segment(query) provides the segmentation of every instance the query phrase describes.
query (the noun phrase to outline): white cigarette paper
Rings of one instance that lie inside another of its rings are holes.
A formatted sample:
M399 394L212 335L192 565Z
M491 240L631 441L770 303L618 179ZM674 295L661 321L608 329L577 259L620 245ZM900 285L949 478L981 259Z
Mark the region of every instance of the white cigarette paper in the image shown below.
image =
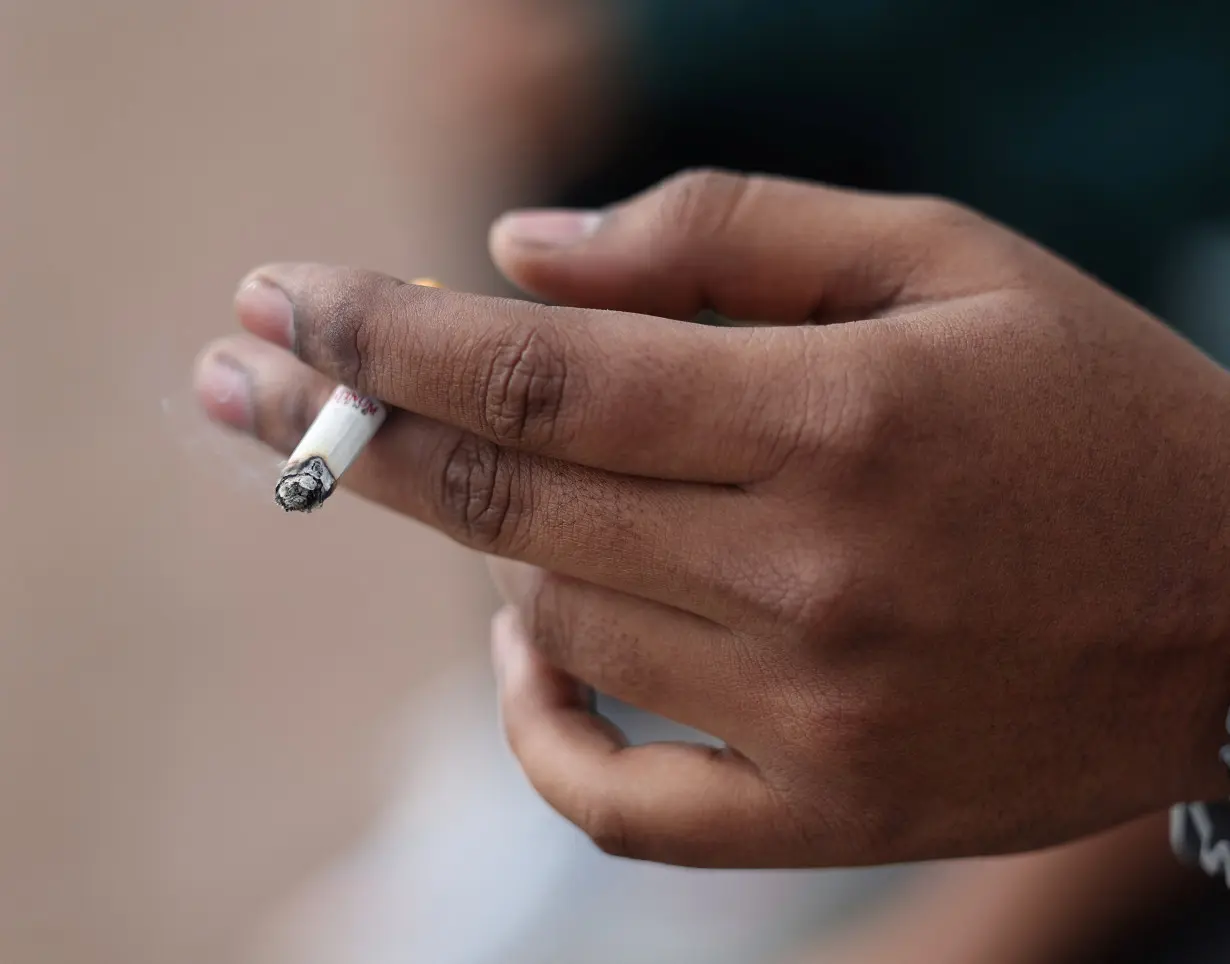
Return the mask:
M332 494L338 481L374 436L387 416L387 408L378 400L362 396L347 388L338 386L290 457L276 487L275 500L286 511L309 512L318 507Z
M318 507L331 495L340 479L381 427L388 414L386 407L376 399L362 396L347 387L338 386L286 463L275 489L275 502L288 512L310 512ZM411 283L419 286L441 288L440 284L430 279L420 279Z

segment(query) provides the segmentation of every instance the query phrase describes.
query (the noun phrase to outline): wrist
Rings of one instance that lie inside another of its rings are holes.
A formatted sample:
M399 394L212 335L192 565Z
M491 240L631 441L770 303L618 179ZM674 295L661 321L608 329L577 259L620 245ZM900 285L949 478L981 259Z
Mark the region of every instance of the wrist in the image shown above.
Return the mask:
M1227 741L1227 715L1230 710L1230 491L1212 480L1230 479L1230 438L1224 438L1221 426L1230 422L1210 413L1208 428L1184 432L1174 426L1172 435L1187 436L1175 455L1192 466L1193 477L1171 497L1187 504L1186 519L1170 518L1171 530L1156 540L1152 565L1156 567L1154 582L1166 596L1141 600L1142 624L1149 627L1157 664L1153 673L1146 673L1142 684L1153 687L1154 699L1145 701L1154 724L1145 723L1147 740L1153 744L1155 785L1148 809L1157 810L1178 802L1230 799L1230 775L1220 753ZM1230 402L1230 373L1217 372L1217 394ZM1148 770L1139 775L1148 780Z
M1195 634L1188 683L1170 698L1185 705L1187 726L1173 746L1190 761L1190 775L1180 799L1171 802L1230 800L1230 772L1224 751L1230 742L1230 506L1216 510L1226 521L1205 550L1211 576L1205 583L1204 598L1195 597L1195 611L1205 614L1208 623ZM1230 463L1223 470L1230 473Z

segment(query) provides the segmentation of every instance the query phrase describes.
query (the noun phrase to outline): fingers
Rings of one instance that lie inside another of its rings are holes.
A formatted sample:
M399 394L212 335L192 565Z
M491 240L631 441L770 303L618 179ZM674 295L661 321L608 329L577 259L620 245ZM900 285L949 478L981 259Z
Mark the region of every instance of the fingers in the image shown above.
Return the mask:
M741 490L619 476L505 448L451 426L396 410L344 479L344 484L366 497L426 523L470 548L518 559L650 599L666 599L714 618L731 618L740 603L735 585L723 593L723 572L744 571L722 565L745 554L746 533L764 530L754 503ZM199 392L211 417L252 434L283 453L293 449L332 391L332 381L271 345L245 335L215 343L198 364ZM702 552L668 533L703 530L715 533Z
M780 806L753 765L735 752L682 744L660 744L631 748L609 723L590 713L584 690L537 652L519 627L515 610L507 609L493 623L493 653L500 682L501 711L509 743L532 785L554 809L575 824L606 852L623 857L702 867L790 865L799 848L783 846Z
M254 338L239 336L219 340L207 346L193 367L196 394L206 413L213 420L253 436L283 454L290 454L337 386L327 378L297 362L288 354Z
M736 320L785 323L867 317L883 310L936 296L937 280L921 269L950 254L949 242L974 237L986 244L988 224L946 202L840 190L786 179L706 171L681 174L606 212L516 212L496 222L489 241L495 262L514 283L551 302L688 319L709 308Z
M301 265L263 268L241 291L236 302L243 325L263 339L287 347L327 377L390 404L466 430L499 445L612 471L663 478L736 483L762 478L781 459L781 446L797 436L806 415L801 392L765 392L765 383L787 378L800 385L811 377L797 339L762 337L773 333L718 330L640 316L590 312L467 295L410 285L371 272Z
M742 647L730 631L706 619L667 605L516 562L495 559L488 561L500 595L517 609L528 638L552 666L619 700L719 737L731 731L730 694L737 692L744 712L756 695L744 682L752 676Z

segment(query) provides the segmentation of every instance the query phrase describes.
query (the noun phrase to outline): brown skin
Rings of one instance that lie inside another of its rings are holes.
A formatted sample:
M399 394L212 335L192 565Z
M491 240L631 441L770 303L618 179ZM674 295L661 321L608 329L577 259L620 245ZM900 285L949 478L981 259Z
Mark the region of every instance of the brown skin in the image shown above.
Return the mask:
M1202 877L1179 866L1168 849L1165 813L1062 847L1024 855L978 859L944 865L926 873L878 915L850 933L791 960L791 964L1074 964L1096 960L1109 960L1122 940L1135 937L1163 918L1172 903L1197 894Z
M197 375L211 414L288 452L337 381L401 408L344 481L357 492L488 554L531 564L500 573L513 608L497 619L494 637L509 742L538 791L607 851L638 858L704 866L831 866L1023 851L1061 842L1184 801L1227 792L1217 752L1230 691L1230 376L1145 312L1021 237L945 201L844 192L785 180L705 172L684 174L608 212L596 231L561 245L525 238L525 218L505 218L492 233L495 259L511 279L562 308L419 288L370 272L310 265L276 265L257 270L238 296L240 320L251 333L211 346ZM673 744L633 748L587 711L578 681L726 740L727 752ZM731 330L680 323L703 307L769 325ZM220 362L241 374L247 397L219 399L209 386Z

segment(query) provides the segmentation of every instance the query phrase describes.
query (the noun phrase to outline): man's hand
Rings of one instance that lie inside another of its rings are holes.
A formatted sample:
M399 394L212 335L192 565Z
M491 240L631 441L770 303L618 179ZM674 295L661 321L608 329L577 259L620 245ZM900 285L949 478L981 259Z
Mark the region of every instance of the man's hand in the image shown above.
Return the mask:
M1156 320L1019 236L945 201L853 193L775 179L693 172L598 216L513 215L492 232L495 256L510 278L563 308L417 288L369 272L304 265L261 268L239 293L239 316L251 334L212 345L197 374L210 413L288 452L338 381L400 408L345 481L360 493L487 553L525 564L498 574L512 605L494 624L504 719L512 747L538 791L606 850L633 857L696 865L852 865L1030 849L1070 839L1183 800L1227 793L1216 756L1230 691L1230 377ZM631 748L589 709L579 682L725 740L728 750L665 744ZM687 323L703 307L765 326L720 329Z
M846 929L802 955L790 957L791 964L1044 964L1122 960L1124 951L1147 941L1180 905L1200 896L1207 881L1183 868L1168 849L1167 814L1162 813L1065 846L1022 855L962 861L928 867L852 929Z

